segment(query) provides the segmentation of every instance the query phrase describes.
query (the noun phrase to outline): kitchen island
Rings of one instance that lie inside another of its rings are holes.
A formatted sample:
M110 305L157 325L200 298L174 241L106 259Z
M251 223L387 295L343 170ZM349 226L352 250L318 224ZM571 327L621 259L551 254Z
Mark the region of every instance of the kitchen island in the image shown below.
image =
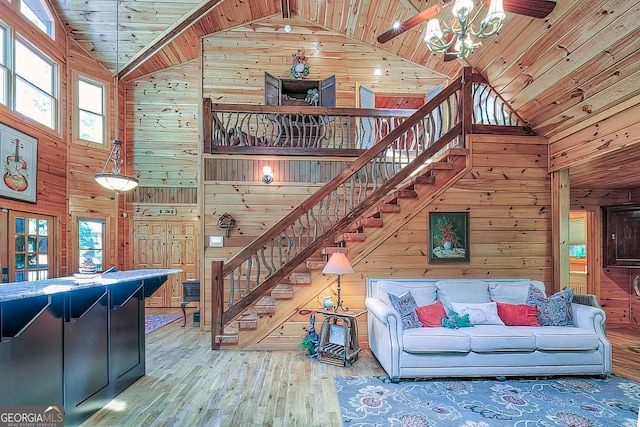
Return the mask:
M0 376L0 406L45 405L64 407L66 425L77 425L145 374L145 333L144 299L154 293L166 280L169 274L181 273L180 269L142 269L127 271L117 271L28 282L0 284L0 368L4 374Z

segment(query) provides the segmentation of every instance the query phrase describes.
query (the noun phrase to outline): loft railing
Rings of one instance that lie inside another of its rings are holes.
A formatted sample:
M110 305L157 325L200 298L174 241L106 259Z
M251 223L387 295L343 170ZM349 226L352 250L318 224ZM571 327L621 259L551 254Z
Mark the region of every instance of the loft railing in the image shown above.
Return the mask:
M534 133L526 122L521 118L517 114L497 91L480 75L475 74L472 76L473 84L472 89L473 107L472 111L473 119L473 133L525 134L530 135Z
M430 158L446 147L464 143L460 137L464 126L461 107L463 96L471 98L471 83L463 86L461 77L412 115L390 130L339 174L226 263L214 263L212 274L212 338L212 348L220 348L215 336L221 335L223 326L239 315L314 253L328 244L353 221L381 200L394 189L424 168ZM319 113L331 117L354 117L354 115L343 116L333 111L329 114ZM252 140L260 144L266 143L270 138ZM265 136L265 133L254 132L247 135ZM272 114L264 110L256 114ZM349 146L355 149L359 147L356 143ZM212 121L212 135L215 128ZM355 138L349 141L363 141ZM252 129L248 126L240 129ZM255 125L256 130L262 127Z

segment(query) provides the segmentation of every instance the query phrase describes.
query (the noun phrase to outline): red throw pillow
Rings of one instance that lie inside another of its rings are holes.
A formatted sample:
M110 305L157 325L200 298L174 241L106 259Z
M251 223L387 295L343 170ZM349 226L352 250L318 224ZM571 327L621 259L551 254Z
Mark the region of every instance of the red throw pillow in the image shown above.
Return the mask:
M509 326L540 326L537 317L537 309L536 305L518 304L510 304L497 302L497 307L498 315L505 324Z
M444 307L441 301L435 303L430 305L419 307L415 309L417 315L423 327L442 327L442 319L447 317Z

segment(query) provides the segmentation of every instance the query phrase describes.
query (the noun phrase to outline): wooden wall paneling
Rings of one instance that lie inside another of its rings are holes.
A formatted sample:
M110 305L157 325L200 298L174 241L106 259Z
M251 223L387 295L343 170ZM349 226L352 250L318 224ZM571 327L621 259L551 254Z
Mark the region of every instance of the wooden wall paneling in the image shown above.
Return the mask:
M448 78L394 56L382 58L376 50L361 43L346 40L343 35L318 27L309 28L309 22L295 18L287 20L274 16L253 23L249 26L242 26L203 38L203 96L212 98L214 102L240 104L262 104L264 100L264 71L279 77L288 78L291 65L291 55L298 48L305 48L311 72L307 78L322 79L336 74L338 107L355 107L355 81L374 90L397 93L426 93ZM293 27L292 33L285 35L273 30L282 27L286 23ZM292 47L290 39L297 36L297 44Z
M127 134L132 146L133 164L142 186L149 187L187 187L198 188L198 157L199 153L198 118L199 100L198 61L192 61L131 82L131 95L127 102L128 119L127 124Z
M601 273L600 296L600 302L607 316L607 323L616 324L630 324L630 290L628 269L622 268L603 268Z

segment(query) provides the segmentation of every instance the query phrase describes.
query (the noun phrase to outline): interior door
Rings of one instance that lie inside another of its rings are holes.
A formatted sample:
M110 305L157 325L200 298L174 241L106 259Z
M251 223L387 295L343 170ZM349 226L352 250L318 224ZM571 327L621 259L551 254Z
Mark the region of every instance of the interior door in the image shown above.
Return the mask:
M184 270L180 275L170 275L168 279L167 290L168 303L172 307L179 307L183 300L183 289L182 282L188 279L194 279L198 277L197 223L191 222L167 222L168 240L168 260L167 268L175 268Z
M134 269L140 269L144 268L153 269L158 269L165 268L166 252L166 243L165 222L161 221L151 221L147 222L139 221L134 221ZM166 284L160 287L153 295L146 299L146 305L149 307L165 307L165 302Z
M8 226L8 215L7 211L3 209L4 210L0 210L0 280L3 284L9 282L8 252L9 243Z
M278 78L266 72L265 73L265 105L281 105L281 80Z
M184 270L181 274L169 275L167 281L150 297L146 301L146 307L180 307L183 300L183 280L198 278L198 249L197 245L198 239L197 234L198 226L196 222L167 221L135 221L134 236L135 247L134 268L150 268L155 269L172 268Z

